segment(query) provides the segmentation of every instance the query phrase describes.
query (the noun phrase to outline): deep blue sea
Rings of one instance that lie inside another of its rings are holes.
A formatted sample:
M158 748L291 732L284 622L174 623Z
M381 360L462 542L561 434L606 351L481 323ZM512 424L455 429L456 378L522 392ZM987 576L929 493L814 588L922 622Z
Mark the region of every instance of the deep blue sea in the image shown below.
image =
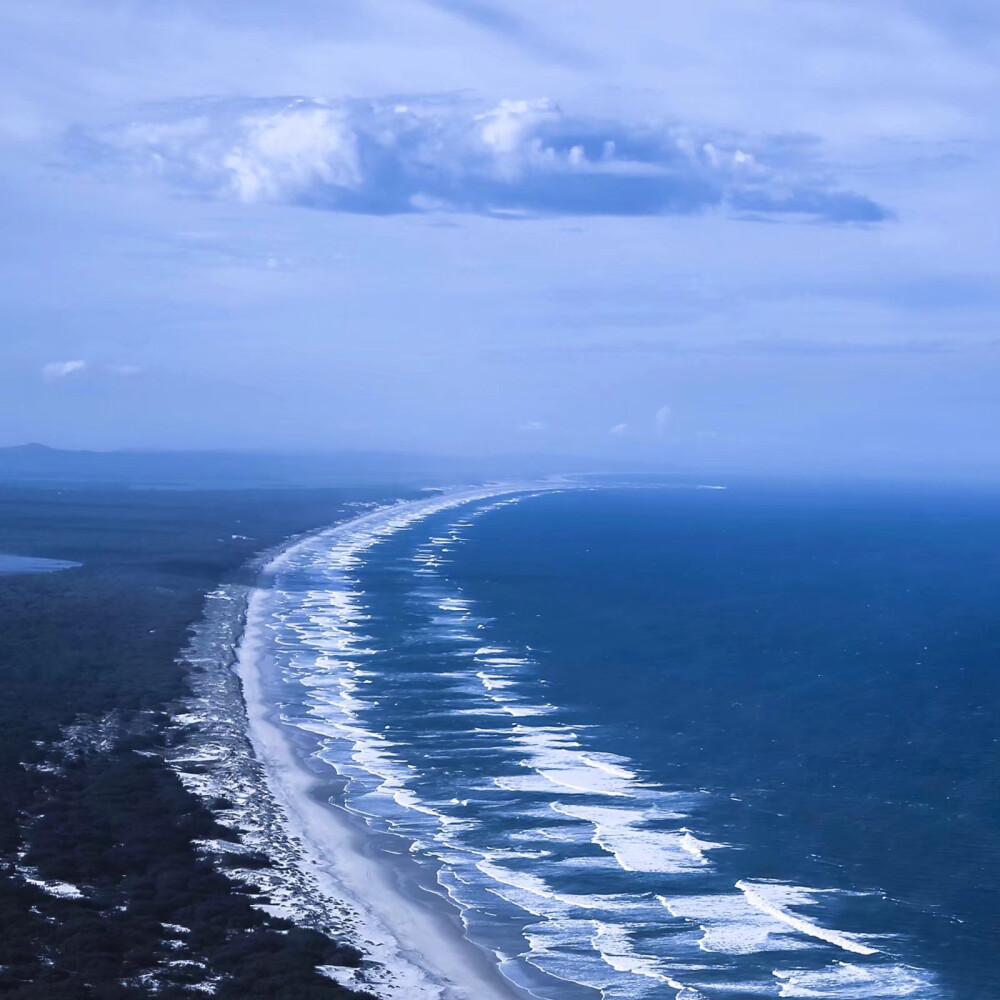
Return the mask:
M314 739L314 752L348 777L345 802L377 828L399 832L463 913L470 937L495 954L505 976L542 998L741 998L752 996L982 1000L1000 995L1000 505L996 496L880 487L825 488L743 484L720 490L681 485L533 491L385 511L300 548L276 581L272 628L284 686L284 718Z

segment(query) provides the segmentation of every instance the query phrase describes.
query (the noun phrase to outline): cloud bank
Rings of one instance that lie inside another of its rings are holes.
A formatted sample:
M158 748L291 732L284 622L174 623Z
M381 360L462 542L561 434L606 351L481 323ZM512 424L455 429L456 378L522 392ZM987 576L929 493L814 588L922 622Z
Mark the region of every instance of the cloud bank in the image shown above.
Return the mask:
M776 217L800 217L829 222L879 222L891 213L868 197L838 188L801 150L803 142L707 136L670 124L617 122L569 115L550 100L504 101L486 110L452 98L394 101L295 99L247 101L227 100L161 107L142 120L96 134L76 134L71 143L77 165L97 163L155 175L182 191L243 202L273 202L346 212L382 214L446 211L493 215L634 216L696 213L714 209Z

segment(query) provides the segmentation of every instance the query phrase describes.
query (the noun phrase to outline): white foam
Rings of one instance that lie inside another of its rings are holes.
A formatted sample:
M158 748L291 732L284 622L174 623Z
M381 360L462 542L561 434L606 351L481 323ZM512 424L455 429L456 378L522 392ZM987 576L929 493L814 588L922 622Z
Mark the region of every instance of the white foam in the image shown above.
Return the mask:
M876 997L880 1000L910 997L917 993L927 996L934 986L925 974L906 966L895 964L881 964L861 966L844 963L836 963L822 969L806 970L776 970L773 974L781 983L779 996L793 998L836 998L840 1000L871 1000Z
M664 969L661 961L654 956L641 953L637 951L627 929L622 926L598 922L595 927L592 942L603 960L616 971L632 975L636 975L662 983L677 991L676 1000L701 1000L704 995L695 988L684 985L668 974Z
M755 909L738 893L670 897L658 896L660 902L672 916L688 921L696 925L700 934L696 942L698 948L705 952L738 956L770 951L795 950L809 946L791 936L787 925Z
M593 768L565 766L557 768L540 768L538 774L554 785L573 792L588 795L601 795L617 797L630 797L629 791L610 783L606 776L595 772Z
M75 885L57 880L44 880L22 874L24 881L41 889L50 895L68 899L78 899L85 898L85 893Z
M750 905L799 932L859 955L874 955L879 951L861 942L857 935L827 929L784 908L789 904L807 905L814 902L810 895L812 890L770 882L753 882L741 880L736 883L736 888L742 892Z
M641 786L637 783L633 772L621 766L622 758L612 755L583 752L575 732L565 728L549 726L515 726L510 738L526 753L522 764L553 785L578 794L620 797L634 797Z
M517 889L534 897L541 902L533 904L533 908L529 911L537 915L562 916L573 910L597 910L609 912L634 908L634 901L625 896L612 894L605 895L569 893L556 891L542 877L529 872L513 870L507 866L496 864L493 859L497 854L492 855L476 863L476 868L499 884ZM504 895L498 890L492 890L499 895Z
M625 758L618 757L608 754L589 753L581 756L581 760L588 766L596 768L616 777L633 780L637 777L634 772L622 766L619 762L624 762Z
M503 706L502 710L495 714L506 714L515 718L524 718L544 716L551 714L554 710L553 706L547 705L515 705L509 704ZM485 711L483 714L492 714Z
M646 826L649 816L646 812L634 809L570 805L556 802L550 808L562 815L588 822L593 826L592 842L614 856L622 870L633 872L662 873L677 873L703 867L709 864L704 852L726 846L699 840L684 828L676 831L663 831Z
M551 919L529 926L524 933L530 947L524 957L532 965L547 974L567 982L581 984L602 991L613 982L616 978L608 966L592 948L593 923L583 921Z
M643 1000L647 998L663 998L664 988L673 990L676 1000L703 1000L703 995L695 988L686 986L667 973L657 958L638 952L626 931L598 920L553 919L527 927L524 934L531 948L526 956L529 963L549 975L599 991L603 997L625 1000Z
M483 671L479 671L476 675L481 681L487 691L493 691L499 689L508 688L516 684L513 680L499 676L487 674Z

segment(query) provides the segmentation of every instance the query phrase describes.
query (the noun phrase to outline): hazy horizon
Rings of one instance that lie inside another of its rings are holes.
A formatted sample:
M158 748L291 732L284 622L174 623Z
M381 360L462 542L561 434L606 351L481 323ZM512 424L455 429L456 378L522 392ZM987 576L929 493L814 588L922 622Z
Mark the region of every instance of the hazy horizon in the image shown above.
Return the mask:
M610 484L702 486L741 490L824 489L833 498L842 490L885 488L893 495L968 492L992 496L1000 486L1000 473L987 466L950 467L946 477L919 467L863 468L804 465L696 465L677 462L538 452L451 453L426 451L352 448L277 449L233 448L189 448L57 449L35 441L20 445L0 446L0 480L9 484L124 485L139 487L237 489L274 485L291 488L390 482L434 489L462 483L538 481L561 477Z
M8 100L0 118L4 335L0 340L0 446L36 441L69 449L301 451L375 450L447 455L555 455L690 469L937 478L996 476L1000 293L993 214L1000 14L963 0L945 8L918 0L790 4L711 0L690 11L634 0L610 6L591 0L408 0L272 3L41 0L0 11L0 74Z

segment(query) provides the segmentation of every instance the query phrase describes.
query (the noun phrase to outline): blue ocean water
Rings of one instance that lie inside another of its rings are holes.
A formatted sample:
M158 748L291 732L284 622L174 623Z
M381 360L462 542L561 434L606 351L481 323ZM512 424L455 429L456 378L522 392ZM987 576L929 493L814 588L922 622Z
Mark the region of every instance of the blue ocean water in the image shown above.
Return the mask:
M1000 994L1000 963L995 950L1000 865L1000 720L1000 524L995 497L908 491L743 486L722 490L674 486L525 490L502 496L428 500L371 515L298 548L276 577L271 622L286 722L312 737L311 751L348 778L344 801L377 828L400 833L462 912L469 936L494 954L505 976L540 997L681 997L981 998Z
M48 573L78 567L82 564L76 562L38 557L30 557L6 554L0 553L0 575L36 573Z

